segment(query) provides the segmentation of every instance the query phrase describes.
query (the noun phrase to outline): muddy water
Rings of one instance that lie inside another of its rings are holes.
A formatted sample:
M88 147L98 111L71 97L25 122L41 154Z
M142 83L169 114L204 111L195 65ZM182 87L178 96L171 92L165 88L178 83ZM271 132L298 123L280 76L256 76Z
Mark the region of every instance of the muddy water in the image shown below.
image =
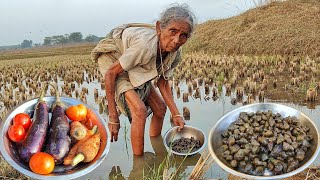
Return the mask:
M149 137L148 132L151 118L149 117L146 125L145 134L145 154L141 157L133 156L130 139L130 122L122 115L120 116L121 126L118 142L111 143L111 148L107 157L100 166L90 173L78 179L142 179L144 175L151 174L148 170L152 167L158 167L167 155L167 152L163 144L162 139L166 131L172 127L169 118L170 114L169 109L166 114L161 137L151 138ZM215 101L211 99L207 101L204 100L204 88L201 86L201 98L196 99L189 96L189 102L183 102L182 97L178 98L174 89L173 91L176 104L181 113L184 106L189 108L191 117L186 122L186 124L199 128L204 131L207 137L211 129L221 116L234 109L242 106L242 102L235 105L230 104L231 97L235 97L235 93L230 96L224 96L224 88L221 97ZM320 105L314 105L311 110L305 105L301 105L290 103L285 99L281 99L281 96L274 99L265 99L265 102L275 102L295 108L301 111L311 118L316 124L318 129L320 129ZM183 160L183 158L175 156L170 157L170 162L178 166L182 163L179 173L184 180L187 177L194 167L201 154L199 154ZM228 173L215 164L213 164L204 177L209 178L218 178L227 179ZM98 110L98 108L93 99L93 92L89 92L95 88L99 89L100 95L104 96L104 91L100 89L100 85L97 81L89 84L83 84L82 86L89 88L88 104ZM187 87L185 83L180 83L181 97L183 92L188 92ZM320 164L320 157L319 155L313 164L318 165ZM101 115L106 118L105 114Z
M161 137L150 138L148 134L151 116L146 124L145 135L145 152L144 156L140 157L133 156L131 147L130 136L130 124L126 117L122 115L120 116L121 126L118 142L112 143L107 158L95 170L79 179L142 179L144 175L150 175L149 169L153 167L157 170L157 168L163 161L167 155L167 152L163 144L162 136L164 136L165 132L172 127L169 119L170 111L168 110L166 114ZM200 129L208 136L211 129L221 116L234 109L242 106L242 102L235 105L230 104L231 98L235 97L235 93L230 96L224 96L225 89L224 88L221 97L215 101L211 97L207 102L204 98L204 89L201 85L201 98L196 99L190 96L189 97L189 102L182 102L182 95L184 92L188 92L187 86L184 82L179 84L181 91L181 95L178 99L175 88L173 89L175 101L181 113L184 106L190 109L190 120L186 120L186 124L191 125ZM314 104L310 106L306 104L299 105L294 103L290 103L290 99L283 99L285 92L272 93L272 99L265 99L265 102L275 102L295 108L301 111L313 120L320 130L320 108L319 104ZM171 156L169 162L177 167L182 163L178 173L183 179L186 179L196 164L201 154L199 154L183 160L183 157ZM104 96L105 92L101 88L100 83L96 80L93 81L89 83L85 82L79 85L76 85L76 89L80 89L84 87L88 88L87 104L89 105L98 112L99 108L93 97L95 87L99 90L99 96ZM228 173L222 169L217 164L213 164L204 177L211 179L219 178L224 179L228 178ZM313 164L320 165L320 157L319 155ZM102 114L102 117L107 118L106 114ZM63 84L63 82L59 80L58 84ZM75 99L75 95L73 92L73 96ZM209 97L213 96L209 93ZM246 100L246 96L242 99Z

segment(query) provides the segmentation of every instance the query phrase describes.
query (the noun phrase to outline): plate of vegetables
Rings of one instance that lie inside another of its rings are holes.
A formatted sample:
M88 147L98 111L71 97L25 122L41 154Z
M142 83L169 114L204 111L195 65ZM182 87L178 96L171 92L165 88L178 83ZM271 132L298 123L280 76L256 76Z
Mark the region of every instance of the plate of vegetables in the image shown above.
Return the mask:
M45 87L40 97L22 103L9 112L0 125L0 150L5 160L14 168L20 172L32 178L41 179L73 179L84 175L95 169L106 157L109 151L111 138L109 130L105 121L90 107L86 104L74 98L60 97L58 91L56 91L56 96L45 97Z

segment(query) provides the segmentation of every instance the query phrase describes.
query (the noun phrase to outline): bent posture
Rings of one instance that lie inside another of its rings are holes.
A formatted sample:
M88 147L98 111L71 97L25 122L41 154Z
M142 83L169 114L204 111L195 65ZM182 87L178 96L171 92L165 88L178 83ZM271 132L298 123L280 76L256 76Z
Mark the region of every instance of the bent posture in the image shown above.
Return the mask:
M173 118L173 123L183 129L184 124L184 120L174 102L168 80L173 74L173 70L180 61L180 47L189 39L194 27L194 16L185 6L175 5L165 10L155 25L141 24L129 24L123 25L112 30L92 51L92 58L98 62L100 71L103 74L106 88L106 97L108 101L109 118L108 125L111 132L111 141L117 141L120 124L117 108L128 117L131 124L131 142L134 155L142 155L144 151L144 133L146 120L149 110L153 111L149 132L149 136L157 136L161 134L164 117L168 106ZM160 95L151 82L151 80L155 80L160 91Z

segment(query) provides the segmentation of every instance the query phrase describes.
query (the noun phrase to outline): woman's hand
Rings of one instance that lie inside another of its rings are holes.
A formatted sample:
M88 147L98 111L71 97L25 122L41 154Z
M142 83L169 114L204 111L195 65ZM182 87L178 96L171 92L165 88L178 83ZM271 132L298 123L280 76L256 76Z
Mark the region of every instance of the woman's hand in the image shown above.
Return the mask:
M180 115L175 115L177 116L173 116L173 123L177 126L179 126L178 129L179 132L182 128L183 130L183 128L185 124L184 118Z
M115 92L116 80L117 76L123 72L124 71L121 66L118 60L117 62L113 63L110 67L105 74L106 97L107 97L108 102L109 118L108 127L111 133L111 142L119 140L118 139L118 135L120 127L120 123L117 112L115 98Z
M111 142L119 140L118 139L118 135L120 127L120 122L118 118L119 117L112 118L110 115L109 117L108 128L109 128L111 135Z

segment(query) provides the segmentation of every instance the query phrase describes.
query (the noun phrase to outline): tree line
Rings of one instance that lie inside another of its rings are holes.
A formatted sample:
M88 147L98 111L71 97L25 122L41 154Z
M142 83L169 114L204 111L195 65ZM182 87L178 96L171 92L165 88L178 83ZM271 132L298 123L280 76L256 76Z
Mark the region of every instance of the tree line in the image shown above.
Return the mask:
M43 43L44 44L38 43L33 44L33 41L31 40L22 40L24 41L20 44L20 48L28 48L41 46L60 45L64 45L70 43L92 42L97 42L101 40L103 38L90 34L84 38L81 32L71 32L73 33L62 35L56 35L49 37L45 37Z
M83 39L83 36L81 32L73 32L73 33L62 35L57 35L49 37L45 37L43 44L44 45L61 45L69 43L73 43L88 42L96 42L102 39L103 38L90 34Z

